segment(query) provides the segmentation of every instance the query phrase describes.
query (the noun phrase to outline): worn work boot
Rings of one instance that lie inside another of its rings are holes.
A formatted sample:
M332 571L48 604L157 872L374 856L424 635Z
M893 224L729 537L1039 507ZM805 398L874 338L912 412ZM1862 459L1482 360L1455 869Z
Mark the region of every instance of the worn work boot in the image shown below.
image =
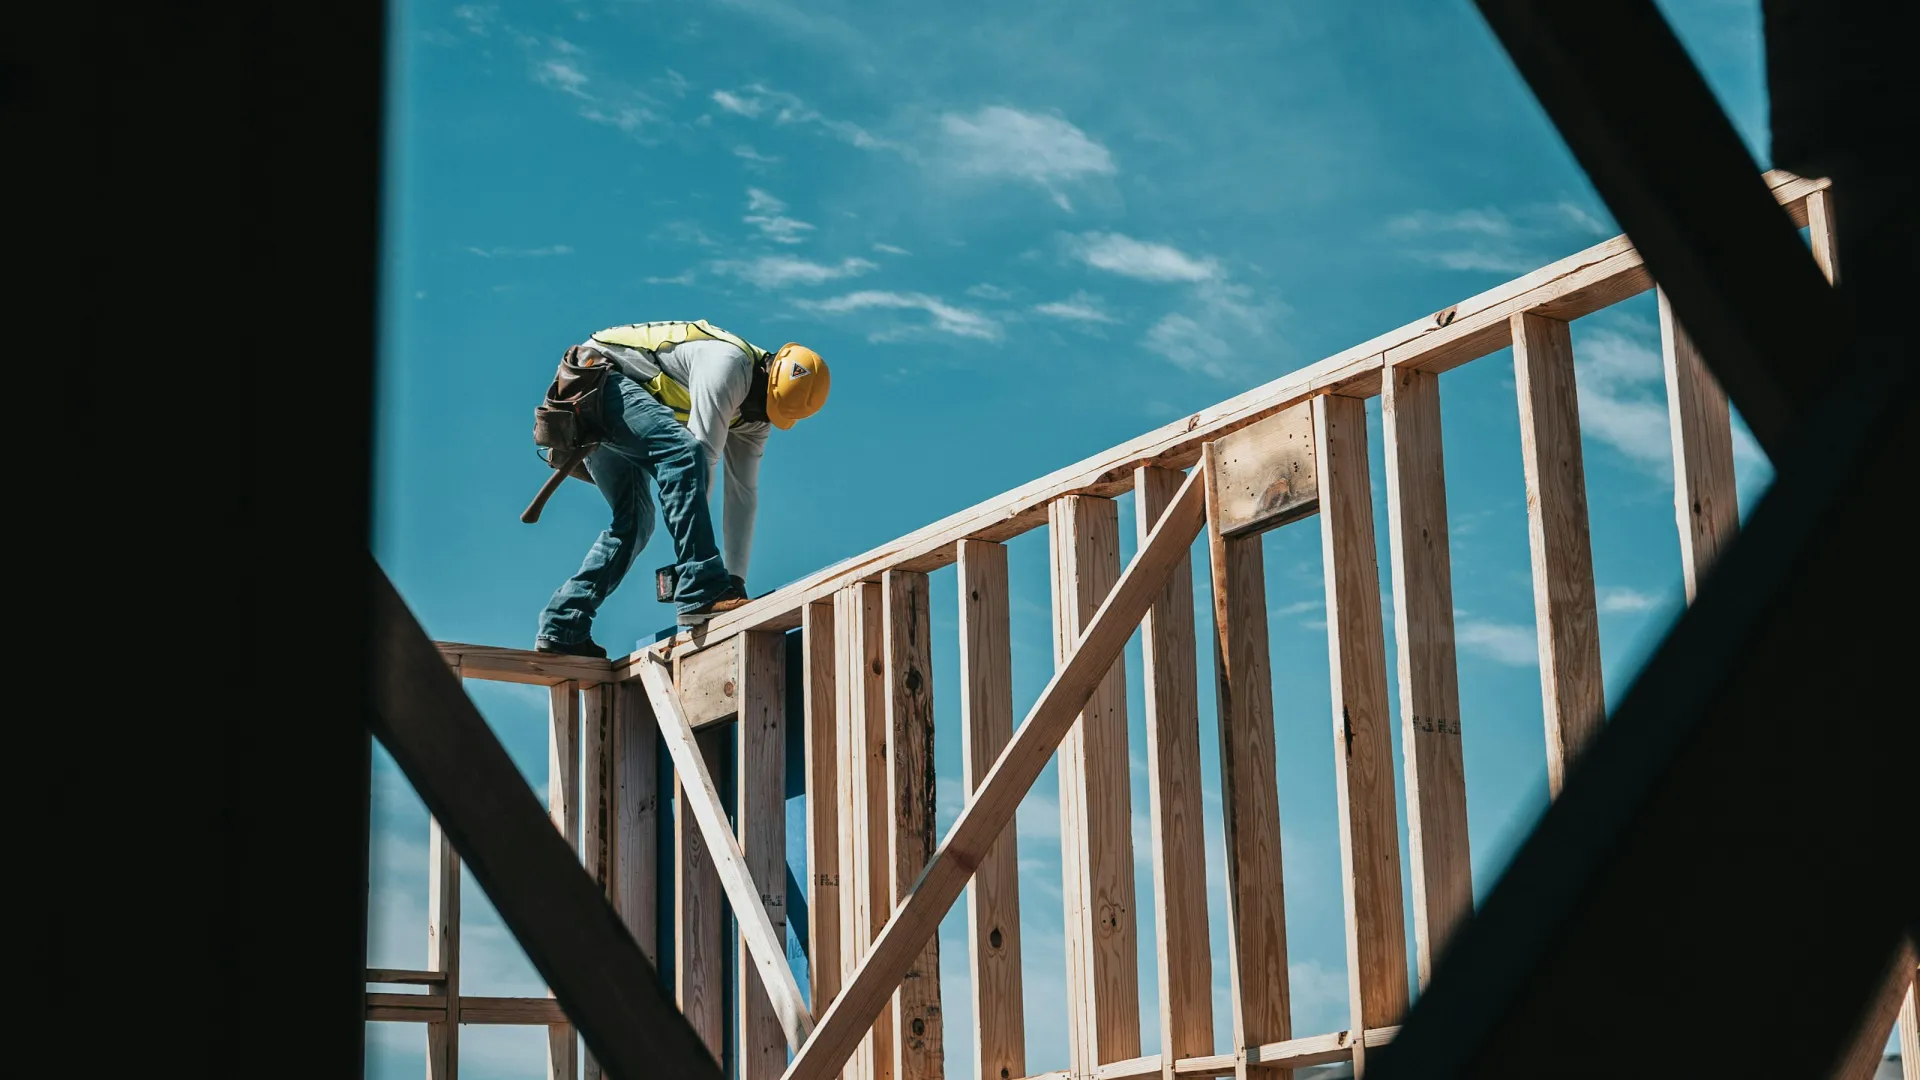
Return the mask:
M553 653L602 659L607 659L608 655L604 648L595 643L590 639L577 643L564 643L544 637L536 639L536 652Z
M691 626L703 624L713 617L746 605L749 601L747 597L730 592L709 603L693 610L679 612L677 622L683 626Z

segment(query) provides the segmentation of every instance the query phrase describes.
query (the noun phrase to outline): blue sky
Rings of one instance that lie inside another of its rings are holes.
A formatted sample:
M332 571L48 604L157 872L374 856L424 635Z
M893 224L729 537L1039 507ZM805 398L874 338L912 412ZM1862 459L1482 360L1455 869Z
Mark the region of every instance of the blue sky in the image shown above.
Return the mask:
M1617 233L1617 229L1470 3L1213 3L1197 18L1150 3L914 5L746 0L668 4L574 0L551 4L400 2L393 11L381 313L376 555L435 638L529 647L538 611L605 524L605 503L583 484L565 486L535 527L517 516L546 473L530 441L531 412L565 347L608 324L702 317L768 347L801 340L833 365L833 398L821 416L770 439L748 587L758 594ZM1519 441L1510 353L1447 374L1442 383L1475 887L1484 890L1546 797ZM1608 699L1621 691L1682 600L1657 329L1650 294L1574 324ZM1321 557L1315 524L1266 537L1295 1033L1347 1026ZM1019 815L1030 1072L1066 1064L1056 779L1050 766ZM425 956L426 815L389 758L376 750L371 964L418 967ZM1667 0L1665 9L1762 166L1768 162L1758 3ZM1016 708L1024 712L1051 673L1046 538L1042 529L1011 542ZM942 831L959 809L954 571L933 575ZM469 881L465 949L468 994L542 994L538 978ZM503 741L545 797L545 693L537 688L468 684ZM595 627L598 640L619 652L671 623L645 572L672 557L658 536ZM462 1069L474 1078L534 1075L545 1051L537 1029L466 1028ZM1203 769L1207 783L1220 1049L1228 1049L1217 770L1209 680L1203 675ZM963 1076L970 1057L963 908L942 927L949 1070ZM419 1076L424 1029L383 1023L370 1029L369 1076ZM1150 864L1137 842L1145 1052L1156 1051ZM1137 837L1144 837L1147 799L1137 640L1128 653ZM1389 589L1377 399L1369 405L1383 594ZM1743 504L1765 485L1766 465L1742 430L1737 451ZM1196 602L1206 606L1204 547L1195 548ZM1132 554L1132 499L1121 498L1125 554Z

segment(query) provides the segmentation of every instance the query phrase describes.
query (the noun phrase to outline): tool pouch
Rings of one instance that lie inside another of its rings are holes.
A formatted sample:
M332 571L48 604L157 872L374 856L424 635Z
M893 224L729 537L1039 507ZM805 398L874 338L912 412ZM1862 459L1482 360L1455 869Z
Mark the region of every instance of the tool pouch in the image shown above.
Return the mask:
M548 463L557 469L576 451L592 447L604 438L604 429L601 418L606 377L611 365L605 357L576 345L567 350L540 405L536 407L533 437L535 445L549 450ZM576 464L570 474L590 483L591 479L582 465Z
M656 581L656 592L658 601L664 603L671 602L673 598L675 578L675 568L672 564L659 568L655 571Z

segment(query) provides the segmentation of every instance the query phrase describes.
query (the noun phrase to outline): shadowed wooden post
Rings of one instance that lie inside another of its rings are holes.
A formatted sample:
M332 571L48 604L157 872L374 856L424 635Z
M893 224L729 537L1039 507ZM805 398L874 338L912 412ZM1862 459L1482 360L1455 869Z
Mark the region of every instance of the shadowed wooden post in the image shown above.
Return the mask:
M768 833L784 836L784 815L757 813L736 827L739 810L730 815L713 779L710 748L692 728L672 685L667 664L651 658L640 666L638 676L648 694L675 769L682 805L691 813L713 872L732 911L744 947L739 955L744 981L749 970L761 988L788 1047L799 1048L812 1028L812 1018L789 963L784 932L768 914L771 899L784 911L784 891L770 895L757 880L740 832L748 833L758 861L764 866L769 845L783 853L783 846L763 838ZM772 675L767 674L769 650L784 660L784 642L747 642L741 653L751 646L762 650L753 663L755 680L769 683L773 701L784 701L783 687L771 683L784 677L783 665ZM769 770L757 763L749 763L758 792L736 793L736 799L751 799L756 806L774 802L784 811L775 782L764 778ZM738 754L764 761L773 751L748 743ZM763 727L776 721L763 700L757 723ZM784 886L784 860L777 880ZM775 787L776 795L769 799L767 787ZM742 658L742 672L750 665Z
M675 890L674 931L676 996L682 1012L717 1061L724 1066L724 1024L722 989L723 944L721 915L722 888L691 806L685 781L675 769ZM724 763L723 729L709 729L696 734L696 740L709 772L717 775Z
M908 897L934 852L935 840L934 718L928 581L925 574L890 570L883 575L886 711L889 745L887 781L888 817L893 829L889 910ZM944 1075L944 1020L941 1009L939 941L933 934L904 976L894 1000L895 1080L940 1080Z
M1142 657L1150 800L1162 1077L1171 1080L1175 1059L1207 1055L1213 1051L1212 967L1206 885L1204 818L1200 770L1196 643L1191 559L1182 559L1173 569L1142 624ZM1142 544L1186 478L1181 472L1157 467L1141 467L1135 473L1136 531Z
M1473 901L1451 587L1451 571L1440 414L1439 375L1399 368L1384 379L1382 407L1398 676L1408 805L1408 821L1418 978L1424 988L1452 929L1472 911Z
M550 719L548 797L550 817L570 846L579 849L578 780L582 707L579 681L565 681L550 687ZM557 1023L548 1026L548 1080L574 1080L579 1071L578 1039L571 1023Z
M776 940L784 946L787 936L785 835L785 641L780 632L755 631L741 635L738 681L740 703L736 732L736 820L741 849ZM736 937L737 1048L740 1080L776 1080L786 1066L787 1039L764 981L754 976L755 962L743 933Z
M815 1016L822 1014L839 990L842 964L839 811L841 800L838 760L841 751L836 720L835 626L831 602L810 603L802 611L803 689L807 791L807 852L810 886L808 905L810 1000Z
M1524 472L1528 500L1530 541L1550 791L1557 795L1575 755L1601 728L1605 706L1574 365L1569 325L1560 320L1520 311L1511 320Z
M1368 464L1365 401L1331 394L1314 402L1335 747L1335 768L1343 869L1351 1024L1356 1031L1396 1024L1409 1005L1405 935L1379 580ZM1366 1055L1364 1040L1354 1041L1355 1075L1364 1073Z
M1730 409L1727 397L1701 359L1693 343L1675 319L1665 291L1656 290L1671 435L1676 511L1685 594L1690 604L1719 552L1732 541L1739 524Z
M1058 767L1062 821L1063 890L1072 1058L1075 1074L1088 1075L1097 1065L1137 1057L1140 1051L1137 951L1124 661L1117 658L1059 748ZM1050 505L1055 657L1057 667L1073 654L1075 642L1120 574L1117 504L1110 500L1072 495Z
M657 916L658 905L657 838L659 803L657 767L657 724L643 689L637 683L615 685L614 759L615 763L614 898L620 917L650 963L658 965Z
M1227 880L1228 946L1235 1046L1244 1047L1290 1039L1291 1024L1274 721L1263 559L1260 535L1230 537L1221 534L1214 446L1206 445L1201 466L1207 497L1208 536L1212 579L1216 685ZM1238 1053L1233 1064L1235 1078L1260 1077L1284 1080L1292 1071L1251 1065Z
M973 986L975 1067L980 1080L1008 1080L1025 1076L1024 1010L1016 829L1010 827L995 841L968 887L969 951ZM1007 554L1004 545L963 539L958 546L960 696L963 781L969 800L1012 734L1012 711Z
M1920 1003L1916 1000L1920 995L1920 971L1916 971L1909 982L1903 998L1898 1016L1903 1080L1920 1080Z
M446 1001L443 1019L427 1024L427 1080L458 1080L460 1021L460 858L437 821L430 819L430 856L428 970L445 976L441 989Z
M835 626L839 643L836 692L844 765L841 864L849 885L843 890L842 985L857 972L892 910L890 873L892 831L887 814L887 745L882 596L879 584L857 583L836 593ZM892 1003L890 999L877 1015L849 1069L853 1080L891 1080L894 1069Z
M580 846L586 871L612 902L615 898L613 838L614 760L614 683L602 683L582 687L580 816ZM603 1069L588 1048L580 1053L583 1080L602 1080Z
M1905 1023L1910 1031L1913 1020L1910 1006L1916 975L1916 952L1911 939L1903 939L1901 946L1890 960L1886 974L1878 991L1861 1017L1855 1037L1832 1074L1833 1080L1874 1080L1880 1073L1884 1050L1899 1021ZM1914 1077L1920 1070L1920 1062L1907 1050L1915 1043L1912 1035L1903 1033L1902 1048L1903 1080Z

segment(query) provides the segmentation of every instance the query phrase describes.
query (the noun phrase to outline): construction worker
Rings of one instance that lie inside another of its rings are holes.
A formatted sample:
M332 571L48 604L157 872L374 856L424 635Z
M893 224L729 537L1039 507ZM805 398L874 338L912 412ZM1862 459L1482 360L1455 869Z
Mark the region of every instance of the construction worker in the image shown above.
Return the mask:
M647 484L653 483L674 549L674 565L659 570L661 599L676 603L680 625L692 625L747 603L746 576L757 502L757 475L770 428L787 429L822 408L831 383L827 366L813 350L792 342L771 353L704 321L635 323L598 331L579 347L605 356L612 364L602 393L604 438L585 459L585 468L611 507L612 521L594 543L577 572L556 590L539 620L536 650L605 658L607 652L591 639L591 624L600 605L616 589L652 533L655 515ZM716 546L708 496L724 457L723 540Z

